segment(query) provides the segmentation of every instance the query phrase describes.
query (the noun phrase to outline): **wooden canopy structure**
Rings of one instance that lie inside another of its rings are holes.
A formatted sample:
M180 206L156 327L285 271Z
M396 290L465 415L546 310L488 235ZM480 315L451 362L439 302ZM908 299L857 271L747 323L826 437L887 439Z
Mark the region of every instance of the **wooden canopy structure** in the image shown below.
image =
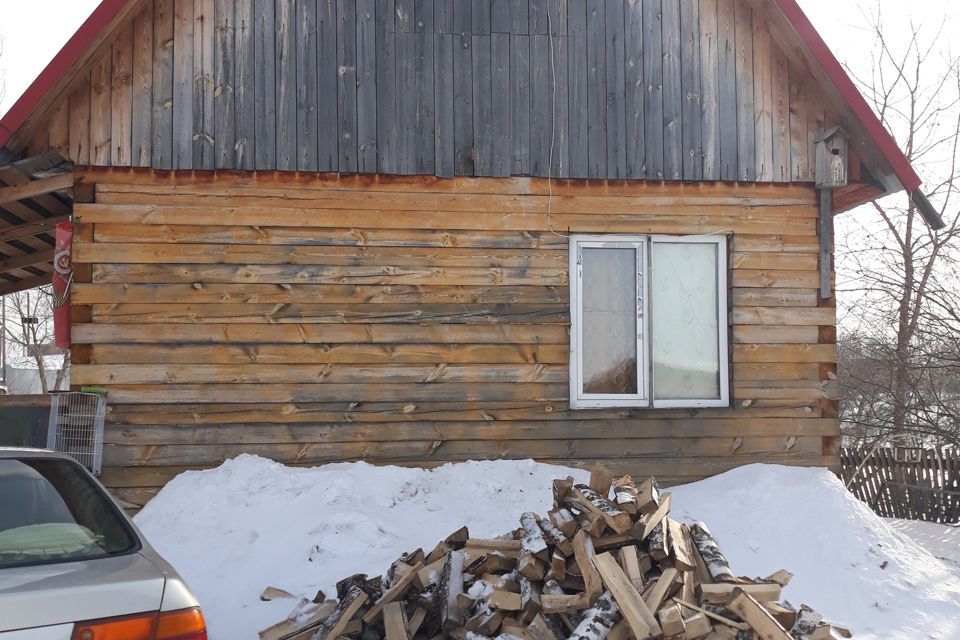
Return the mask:
M69 220L72 209L72 191L73 183L72 166L57 153L53 151L0 166L0 296L51 283L52 265L54 254L54 233L56 225Z

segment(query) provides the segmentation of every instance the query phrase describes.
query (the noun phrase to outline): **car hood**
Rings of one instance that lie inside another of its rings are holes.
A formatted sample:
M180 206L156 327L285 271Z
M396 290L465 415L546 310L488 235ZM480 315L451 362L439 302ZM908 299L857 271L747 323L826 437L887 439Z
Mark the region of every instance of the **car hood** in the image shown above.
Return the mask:
M78 562L0 569L0 632L110 617L159 610L163 596L165 581L163 571L139 553Z

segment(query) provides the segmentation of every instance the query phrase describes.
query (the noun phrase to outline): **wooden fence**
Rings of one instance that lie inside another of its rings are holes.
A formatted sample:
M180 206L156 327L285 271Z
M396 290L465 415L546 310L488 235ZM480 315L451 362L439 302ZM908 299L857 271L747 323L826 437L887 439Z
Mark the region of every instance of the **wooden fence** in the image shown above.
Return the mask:
M872 508L879 516L947 523L960 523L960 451L943 452L925 449L907 449L881 448L874 451L844 448L841 452L843 478L853 493Z

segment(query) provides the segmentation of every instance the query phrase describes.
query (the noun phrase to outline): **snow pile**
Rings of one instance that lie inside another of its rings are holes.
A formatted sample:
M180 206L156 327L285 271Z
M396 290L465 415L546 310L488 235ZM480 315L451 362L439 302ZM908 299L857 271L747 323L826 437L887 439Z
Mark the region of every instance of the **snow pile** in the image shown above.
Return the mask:
M938 558L954 568L955 572L960 576L960 524L940 524L922 521L895 519L885 519L890 526L918 543Z
M159 552L175 565L198 596L206 614L212 640L256 639L256 632L284 617L295 603L289 599L263 603L257 597L267 584L311 596L320 588L332 596L336 581L357 571L379 576L400 553L422 546L426 550L464 524L474 537L491 537L515 529L523 511L545 513L551 506L551 480L568 475L586 482L587 472L526 461L468 462L427 470L345 463L309 469L291 468L247 454L210 471L184 473L172 481L135 519ZM860 638L960 638L960 579L932 555L893 529L844 491L842 484L826 470L750 465L715 478L674 489L673 518L705 520L737 574L760 577L782 568L797 574L784 596L796 605L806 602L835 622L850 626Z

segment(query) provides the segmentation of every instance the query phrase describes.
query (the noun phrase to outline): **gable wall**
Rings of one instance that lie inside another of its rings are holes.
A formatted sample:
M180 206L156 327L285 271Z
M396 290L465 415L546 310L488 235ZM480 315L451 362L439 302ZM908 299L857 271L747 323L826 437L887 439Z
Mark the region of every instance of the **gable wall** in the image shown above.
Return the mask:
M140 505L180 470L213 466L244 451L293 465L347 460L429 465L465 459L531 457L560 464L585 465L601 459L619 473L654 474L666 483L686 482L751 462L837 466L835 308L819 304L815 193L811 185L692 185L615 181L552 181L525 178L459 179L278 173L157 172L79 168L80 184L95 185L95 202L76 204L73 384L102 386L109 391L103 479L121 498ZM730 233L731 408L699 410L568 410L569 340L568 233ZM548 190L554 194L548 223Z
M315 0L146 0L137 15L85 70L31 143L34 150L51 146L78 164L186 169L220 168L480 176L518 175L666 180L812 181L813 137L824 125L824 110L803 82L808 76L801 63L788 59L769 30L765 11L744 0Z

